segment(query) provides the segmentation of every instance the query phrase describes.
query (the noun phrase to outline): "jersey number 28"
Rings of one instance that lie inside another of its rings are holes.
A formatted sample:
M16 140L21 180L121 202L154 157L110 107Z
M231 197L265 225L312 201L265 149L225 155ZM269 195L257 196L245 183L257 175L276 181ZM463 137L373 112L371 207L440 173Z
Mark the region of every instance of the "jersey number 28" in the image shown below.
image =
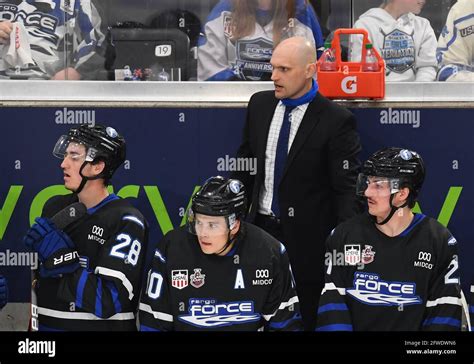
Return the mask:
M116 239L119 244L113 246L111 250L110 255L124 260L134 266L137 264L139 256L141 249L141 243L135 239L132 243L132 238L127 234L123 233L118 235ZM123 252L124 249L131 245L131 246L127 254Z

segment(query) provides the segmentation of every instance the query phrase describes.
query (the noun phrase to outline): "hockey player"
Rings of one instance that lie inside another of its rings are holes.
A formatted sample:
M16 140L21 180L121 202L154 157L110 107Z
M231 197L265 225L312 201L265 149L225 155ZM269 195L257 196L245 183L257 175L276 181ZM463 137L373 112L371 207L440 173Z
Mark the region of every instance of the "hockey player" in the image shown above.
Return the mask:
M104 59L101 55L101 47L105 37L101 29L101 20L95 6L91 0L5 0L0 3L0 78L37 78L61 80L66 79L74 80L85 79L94 79L98 77L97 72L104 68ZM18 58L14 55L6 56L10 49L10 36L16 24L15 36L17 40L22 39L21 43L15 44L18 54Z
M0 276L0 309L1 309L7 304L8 300L8 290L7 281L5 277L1 275Z
M428 19L417 16L421 11L426 0L385 0L381 7L370 9L359 17L353 28L362 28L368 31L369 39L385 60L386 66L386 80L390 82L411 81L430 82L435 80L437 68L436 53L437 42L435 34ZM352 61L360 61L362 44L360 36L351 36L351 57Z
M424 215L412 212L425 176L425 168L422 159L416 152L399 148L386 148L372 155L365 163L357 185L357 193L364 196L368 203L368 214L359 215L336 227L327 241L328 263L325 286L322 292L318 314L318 331L373 331L460 330L462 310L456 240L447 229L435 220Z
M198 80L218 81L235 80L269 81L272 73L272 68L269 62L274 48L280 40L292 36L302 36L311 41L319 51L324 48L321 29L313 9L306 0L221 0L214 8L208 17L204 29L204 34L199 41L198 54Z
M447 81L458 82L463 81L474 82L474 1L470 0L459 0L451 9L448 15L446 24L441 34L438 42L437 57L439 66L438 81Z
M68 134L60 137L52 153L62 160L61 167L64 173L64 186L74 194L55 197L49 200L44 207L42 217L38 218L23 240L27 246L38 253L40 264L37 292L39 323L39 330L136 330L136 315L148 235L148 227L143 215L128 202L108 192L107 186L116 169L124 162L126 155L125 140L111 127L82 125L71 129ZM60 231L50 218L77 201L83 202L88 211L82 216L76 214L77 219Z
M152 267L148 274L148 282L140 303L140 322L142 331L195 330L242 331L273 330L298 330L302 328L298 299L295 291L289 262L285 247L279 242L260 228L242 221L246 205L244 186L240 181L217 176L208 179L192 200L187 226L171 231L163 238L155 252Z

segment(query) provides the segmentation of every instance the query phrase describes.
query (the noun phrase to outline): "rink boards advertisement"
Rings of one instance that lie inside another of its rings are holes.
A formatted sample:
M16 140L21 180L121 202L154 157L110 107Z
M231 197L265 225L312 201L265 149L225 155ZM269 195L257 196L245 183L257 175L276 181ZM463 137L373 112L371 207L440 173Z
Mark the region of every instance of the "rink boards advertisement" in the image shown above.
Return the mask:
M132 202L143 212L150 226L149 254L163 234L185 222L185 213L193 193L206 178L213 175L228 175L233 169L246 168L253 172L251 163L243 164L234 157L240 142L245 118L245 108L138 108L6 107L0 109L1 134L0 153L0 272L9 280L10 302L30 302L30 266L37 264L35 256L27 252L21 239L36 216L40 215L45 202L54 195L68 193L62 186L63 176L59 161L51 153L58 138L73 126L85 123L113 125L127 140L127 159L123 167L118 170L109 188L119 196L132 198ZM363 149L360 157L363 161L372 153L385 146L397 146L415 149L422 155L427 166L426 180L416 210L437 219L451 231L458 241L462 283L465 293L474 278L474 225L472 209L474 205L474 154L472 150L472 121L474 117L474 109L399 109L361 108L352 110L356 116Z

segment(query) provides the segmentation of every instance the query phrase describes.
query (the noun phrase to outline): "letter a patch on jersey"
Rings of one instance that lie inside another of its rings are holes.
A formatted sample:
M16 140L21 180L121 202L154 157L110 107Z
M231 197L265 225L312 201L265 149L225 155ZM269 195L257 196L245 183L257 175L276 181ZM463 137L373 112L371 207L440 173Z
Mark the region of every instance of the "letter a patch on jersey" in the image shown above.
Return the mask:
M245 286L242 271L241 269L238 269L236 275L235 283L234 285L234 289L245 289Z

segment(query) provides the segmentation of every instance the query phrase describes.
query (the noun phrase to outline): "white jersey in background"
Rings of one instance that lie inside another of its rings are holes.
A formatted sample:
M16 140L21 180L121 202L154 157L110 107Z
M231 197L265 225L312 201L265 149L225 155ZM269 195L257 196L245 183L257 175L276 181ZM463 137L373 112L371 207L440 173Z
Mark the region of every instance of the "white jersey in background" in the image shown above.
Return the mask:
M446 24L441 34L438 42L437 57L439 66L438 81L452 81L456 82L461 81L474 81L474 0L459 0L451 9L447 18Z
M20 1L16 0L0 0L0 21L6 21L22 23L27 31L32 58L35 63L27 70L14 70L4 59L0 59L0 78L10 77L16 75L25 75L30 78L50 78L60 71L68 67L74 68L81 74L82 78L91 79L95 78L97 71L104 68L104 58L97 52L106 38L101 30L101 20L95 7L90 0L26 0ZM9 47L0 43L0 55L4 53L4 47ZM67 63L65 59L66 54L69 59Z
M407 13L396 19L385 10L381 8L373 8L362 14L353 27L367 29L369 35L369 39L385 60L386 66L386 80L390 82L411 81L430 82L435 80L437 67L436 54L437 40L429 21L412 13ZM361 37L353 36L351 40L351 60L359 61L362 47Z
M272 68L269 62L271 58L274 46L273 41L273 19L263 26L257 22L253 33L236 41L232 40L232 4L230 0L222 0L214 8L208 17L204 26L204 33L200 38L198 52L198 80L218 81L235 80L265 81L270 79ZM323 45L322 33L314 11L311 6L307 6L304 1L298 0L296 4L296 12L292 34L304 37L312 42L318 50L318 56Z

